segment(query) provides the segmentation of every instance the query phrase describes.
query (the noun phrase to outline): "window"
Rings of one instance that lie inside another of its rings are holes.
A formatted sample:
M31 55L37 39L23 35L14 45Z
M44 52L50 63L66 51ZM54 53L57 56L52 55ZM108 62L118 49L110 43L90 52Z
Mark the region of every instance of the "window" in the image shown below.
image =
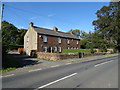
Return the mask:
M73 47L70 48L73 49Z
M67 49L70 49L70 47L67 47Z
M43 37L43 42L47 42L47 36L45 34Z
M57 47L55 45L54 47L54 51L57 51Z
M61 39L62 38L58 37L58 43L61 43Z
M73 48L76 49L76 47Z
M27 42L29 42L29 37L27 35Z
M78 45L78 40L77 43Z
M47 47L45 45L43 48L44 53L45 52L47 52Z
M67 44L69 44L70 43L68 39L67 40Z
M50 52L52 52L52 47L50 47Z
M61 52L61 47L58 47L58 51Z

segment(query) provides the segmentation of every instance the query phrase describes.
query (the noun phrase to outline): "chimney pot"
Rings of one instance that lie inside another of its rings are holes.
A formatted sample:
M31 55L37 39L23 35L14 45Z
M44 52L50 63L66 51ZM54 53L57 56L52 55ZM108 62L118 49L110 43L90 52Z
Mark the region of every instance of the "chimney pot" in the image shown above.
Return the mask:
M53 27L54 32L55 31L58 31L58 28L57 27Z
M32 22L30 22L29 25L31 27L33 27L34 23Z

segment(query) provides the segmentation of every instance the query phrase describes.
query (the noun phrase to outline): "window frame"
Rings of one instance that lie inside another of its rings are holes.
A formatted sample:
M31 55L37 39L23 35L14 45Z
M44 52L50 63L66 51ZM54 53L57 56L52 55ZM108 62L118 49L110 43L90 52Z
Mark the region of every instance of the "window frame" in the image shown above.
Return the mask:
M61 43L61 37L58 37L58 43Z
M43 35L43 42L47 42L47 36L45 35Z

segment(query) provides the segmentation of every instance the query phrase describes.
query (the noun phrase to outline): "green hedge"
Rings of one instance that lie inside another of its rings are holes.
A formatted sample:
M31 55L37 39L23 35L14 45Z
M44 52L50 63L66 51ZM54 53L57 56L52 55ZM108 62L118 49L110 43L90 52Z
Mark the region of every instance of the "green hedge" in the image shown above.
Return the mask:
M71 53L84 52L91 52L91 49L63 49L62 52L65 53Z

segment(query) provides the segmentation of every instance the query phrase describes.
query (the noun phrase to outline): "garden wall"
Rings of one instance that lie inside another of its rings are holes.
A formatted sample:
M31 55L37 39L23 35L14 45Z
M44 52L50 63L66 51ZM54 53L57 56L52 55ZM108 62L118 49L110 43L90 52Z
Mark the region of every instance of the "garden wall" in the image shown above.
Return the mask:
M39 58L51 60L61 60L66 59L79 58L79 54L77 53L49 53L37 52L37 58Z
M100 55L104 55L106 53L93 53L95 54L89 53L85 53L84 52L83 57L81 53L47 53L41 52L37 52L37 58L45 59L50 60L60 60L67 59L78 58L90 56Z

